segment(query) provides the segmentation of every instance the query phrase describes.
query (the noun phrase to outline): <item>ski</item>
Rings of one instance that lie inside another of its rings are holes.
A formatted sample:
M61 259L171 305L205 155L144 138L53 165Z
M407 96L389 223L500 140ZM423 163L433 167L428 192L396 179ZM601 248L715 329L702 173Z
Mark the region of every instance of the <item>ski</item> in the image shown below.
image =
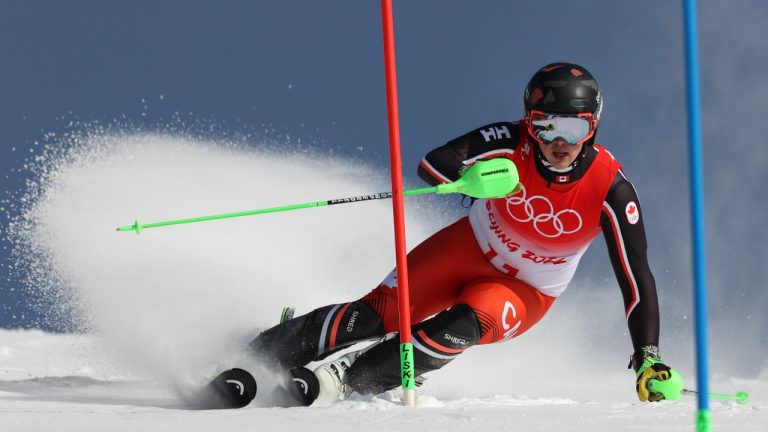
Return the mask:
M319 381L315 373L305 367L297 367L290 370L286 379L286 384L287 390L292 397L303 406L310 406L318 397L320 389Z
M222 372L200 390L194 399L194 403L197 408L204 409L233 409L245 407L255 398L257 391L257 383L253 376L248 372L242 369L234 368Z
M282 323L289 320L293 318L295 310L295 308L291 307L283 307L282 310L280 320L279 322Z
M255 398L257 391L257 383L254 377L244 369L234 368L222 372L197 392L191 399L194 406L200 409L235 409L247 406ZM296 367L286 372L284 382L274 390L280 393L290 406L310 406L319 395L319 382L315 373L304 367ZM295 307L283 307L280 316L280 323L293 319Z

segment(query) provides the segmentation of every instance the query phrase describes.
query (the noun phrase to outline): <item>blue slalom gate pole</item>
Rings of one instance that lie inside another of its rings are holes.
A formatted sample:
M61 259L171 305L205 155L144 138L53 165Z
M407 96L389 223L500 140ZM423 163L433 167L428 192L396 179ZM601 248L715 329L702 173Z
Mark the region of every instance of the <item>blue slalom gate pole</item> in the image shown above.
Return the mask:
M694 311L695 319L697 377L698 395L697 432L711 431L711 414L709 408L707 309L706 253L703 184L700 95L697 32L697 12L695 0L684 0L684 14L687 90L688 129L691 209L693 252Z

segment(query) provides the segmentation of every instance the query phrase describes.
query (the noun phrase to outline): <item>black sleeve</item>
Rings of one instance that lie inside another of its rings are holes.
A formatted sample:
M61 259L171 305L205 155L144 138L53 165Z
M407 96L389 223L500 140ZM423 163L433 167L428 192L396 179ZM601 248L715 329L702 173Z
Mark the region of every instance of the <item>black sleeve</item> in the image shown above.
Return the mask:
M660 324L658 302L655 281L648 264L647 255L647 242L637 193L631 184L619 170L607 195L601 221L601 225L614 271L623 296L629 330L635 351L646 345L658 345Z
M478 160L499 157L511 156L517 144L519 135L518 122L500 122L490 124L477 129L450 141L446 144L431 151L423 158L418 167L418 174L424 181L433 186L439 184L458 180L460 170Z

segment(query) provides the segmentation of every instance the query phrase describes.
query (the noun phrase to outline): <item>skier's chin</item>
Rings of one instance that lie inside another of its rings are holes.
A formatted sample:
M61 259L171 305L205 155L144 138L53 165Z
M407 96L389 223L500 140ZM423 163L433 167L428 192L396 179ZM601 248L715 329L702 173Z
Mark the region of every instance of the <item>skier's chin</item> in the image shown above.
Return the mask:
M552 152L547 159L552 166L557 169L562 169L568 167L572 163L574 158L567 152Z

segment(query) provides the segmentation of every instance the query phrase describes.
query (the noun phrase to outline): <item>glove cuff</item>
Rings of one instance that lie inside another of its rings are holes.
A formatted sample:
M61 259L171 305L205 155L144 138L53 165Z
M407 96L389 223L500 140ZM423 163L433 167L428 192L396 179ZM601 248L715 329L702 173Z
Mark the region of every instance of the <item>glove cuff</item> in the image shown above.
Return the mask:
M647 359L651 359L660 360L660 354L659 349L657 345L644 345L634 352L630 357L630 361L628 367L632 369L636 372L641 368L643 364Z

